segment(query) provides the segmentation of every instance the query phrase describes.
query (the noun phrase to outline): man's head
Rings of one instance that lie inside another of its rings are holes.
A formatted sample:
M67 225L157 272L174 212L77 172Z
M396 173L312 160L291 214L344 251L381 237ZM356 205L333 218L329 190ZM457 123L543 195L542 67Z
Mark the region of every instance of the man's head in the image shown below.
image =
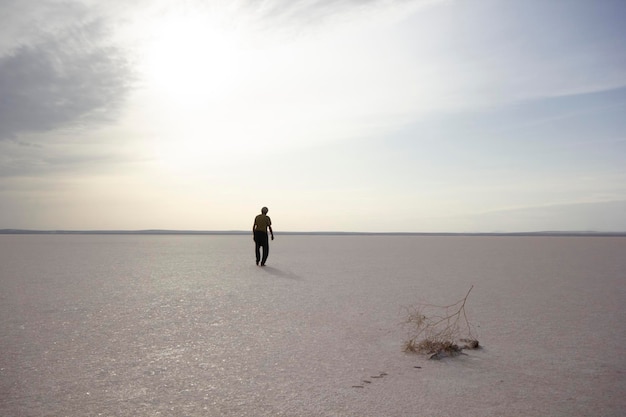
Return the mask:
M263 215L267 214L268 210L268 208L267 207L263 207L261 210L262 214L265 214Z

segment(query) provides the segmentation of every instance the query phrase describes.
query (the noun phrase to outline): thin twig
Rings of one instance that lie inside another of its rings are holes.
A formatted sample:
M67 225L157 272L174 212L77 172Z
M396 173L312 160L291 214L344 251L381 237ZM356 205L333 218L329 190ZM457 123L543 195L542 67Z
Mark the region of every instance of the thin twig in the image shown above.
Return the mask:
M470 325L465 308L468 297L473 288L473 284L466 294L464 298L452 304L443 306L431 305L422 305L410 312L406 322L413 325L415 334L405 344L404 351L427 353L440 357L442 353L457 354L464 348L477 347L478 343L473 337ZM473 342L461 348L455 342L461 338L463 332L468 336L462 340ZM437 310L443 310L443 315L437 314ZM428 314L431 310L435 310L432 314ZM463 319L464 325L460 324Z

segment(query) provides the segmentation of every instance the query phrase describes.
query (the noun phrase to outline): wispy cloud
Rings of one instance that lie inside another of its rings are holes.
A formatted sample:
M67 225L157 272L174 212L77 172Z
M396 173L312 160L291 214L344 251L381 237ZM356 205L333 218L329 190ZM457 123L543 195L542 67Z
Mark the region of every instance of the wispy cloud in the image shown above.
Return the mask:
M408 6L412 7L441 2L442 0L338 0L303 0L299 1L285 0L268 0L261 2L250 0L244 6L253 11L258 17L266 22L285 27L308 26L318 26L330 21L345 23L349 22L348 15L356 16L370 12L382 11L387 12L393 9Z
M622 213L626 212L626 200L609 200L605 201L562 204L542 205L492 211L473 216L473 221L469 227L473 230L493 231L494 232L508 230L529 231L626 231L626 216Z
M50 38L29 44L21 45L0 58L0 140L14 138L17 133L42 131L89 121L109 121L115 118L116 113L131 88L132 72L124 55L120 49L106 43L106 31L102 22L96 21L79 26L73 26L51 34Z

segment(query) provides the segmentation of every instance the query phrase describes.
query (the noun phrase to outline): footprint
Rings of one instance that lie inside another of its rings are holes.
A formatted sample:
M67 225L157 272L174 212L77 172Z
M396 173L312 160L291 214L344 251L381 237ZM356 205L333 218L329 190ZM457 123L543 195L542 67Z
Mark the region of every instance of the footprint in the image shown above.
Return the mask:
M378 379L383 378L383 377L388 375L388 374L384 372L381 372L377 375L371 375L370 378L374 379ZM370 380L364 379L363 381L362 379L362 383L366 384L370 384L373 382ZM352 388L363 388L366 386L364 385L353 385Z

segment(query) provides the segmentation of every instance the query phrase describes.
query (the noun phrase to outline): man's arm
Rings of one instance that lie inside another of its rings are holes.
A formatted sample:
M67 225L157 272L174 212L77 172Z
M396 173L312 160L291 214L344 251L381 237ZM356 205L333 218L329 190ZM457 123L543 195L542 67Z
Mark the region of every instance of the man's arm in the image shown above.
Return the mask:
M274 240L274 236L273 231L271 225L268 226L268 227L271 234L271 239Z

